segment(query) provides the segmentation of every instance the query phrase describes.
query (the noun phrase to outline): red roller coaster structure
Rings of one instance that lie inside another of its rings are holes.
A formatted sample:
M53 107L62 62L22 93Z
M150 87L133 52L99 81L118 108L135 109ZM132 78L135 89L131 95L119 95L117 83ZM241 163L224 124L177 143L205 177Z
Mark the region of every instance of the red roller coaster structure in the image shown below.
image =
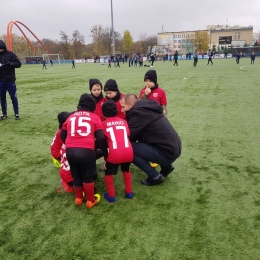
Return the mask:
M48 54L52 54L49 51L40 40L26 25L19 21L11 21L8 23L7 30L7 42L8 50L12 51L13 48L12 43L12 31L13 25L17 25L16 26L21 32L25 38L36 56L38 56L38 54L36 50L33 45L29 39L25 34L23 30L21 29L20 25L21 25L27 29L34 37Z

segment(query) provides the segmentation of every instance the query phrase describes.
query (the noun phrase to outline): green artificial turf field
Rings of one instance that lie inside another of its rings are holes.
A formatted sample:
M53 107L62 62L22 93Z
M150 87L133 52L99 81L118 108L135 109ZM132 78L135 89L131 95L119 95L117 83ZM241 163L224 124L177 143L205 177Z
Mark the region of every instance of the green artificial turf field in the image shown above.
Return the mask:
M182 140L183 148L181 157L174 163L175 171L167 177L162 185L147 187L140 184L140 180L147 176L132 164L134 197L131 201L124 198L123 181L120 171L115 179L118 200L112 205L102 198L99 204L91 209L87 209L84 204L78 207L74 206L74 198L72 194L56 193L56 189L59 184L59 171L53 165L50 153L50 144L58 126L56 115L62 111L72 111L76 109L80 95L85 92L89 93L88 80L94 77L100 78L103 85L108 78L116 79L122 93L138 93L144 85L143 76L149 68L129 67L125 64L116 69L108 69L106 65L92 64L76 64L76 70L71 70L71 64L56 66L43 70L40 65L25 65L16 70L18 94L21 121L14 120L10 98L8 97L8 119L0 122L0 259L100 260L125 260L218 259L251 260L260 259L260 78L260 66L257 58L255 65L250 65L249 58L242 58L239 65L235 65L235 59L213 59L214 66L206 66L206 60L199 60L197 67L193 68L193 61L179 61L179 66L175 67L169 62L157 61L153 69L157 70L159 84L166 90L168 102L168 117ZM96 185L99 193L103 196L105 189L103 181L103 160L99 160L97 164L99 175Z

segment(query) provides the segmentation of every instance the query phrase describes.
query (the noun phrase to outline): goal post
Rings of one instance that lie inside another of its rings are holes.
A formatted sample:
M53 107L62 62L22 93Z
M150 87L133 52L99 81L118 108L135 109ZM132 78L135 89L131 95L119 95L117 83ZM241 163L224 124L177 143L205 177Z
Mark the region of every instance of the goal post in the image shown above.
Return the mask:
M52 63L49 61L52 60L53 64L57 64L60 65L61 63L60 59L60 55L58 54L44 54L42 55L43 59L46 59L44 60L48 61L48 63Z

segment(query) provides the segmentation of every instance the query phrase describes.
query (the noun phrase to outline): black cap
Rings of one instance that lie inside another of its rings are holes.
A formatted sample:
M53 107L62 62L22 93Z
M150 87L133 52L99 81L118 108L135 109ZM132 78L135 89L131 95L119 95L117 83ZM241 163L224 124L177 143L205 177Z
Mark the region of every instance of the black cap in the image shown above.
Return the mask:
M118 113L116 104L115 103L113 100L109 100L105 102L102 106L102 112L105 117L112 117L117 116Z
M88 110L86 111L94 112L96 108L96 104L95 100L92 96L91 94L87 94L85 93L86 94L82 94L79 101L78 106L78 110Z
M57 115L57 116L59 124L59 128L61 129L63 124L67 119L70 115L71 113L65 111L60 113Z
M151 80L153 83L157 84L157 74L155 70L151 70L147 71L144 77L144 81L147 79Z
M95 78L91 79L89 81L89 88L91 92L93 86L97 84L99 84L101 87L101 91L102 89L102 83L100 82L101 81Z
M118 88L118 86L115 80L111 79L110 79L105 83L104 90L105 91L115 91L115 92L119 91Z

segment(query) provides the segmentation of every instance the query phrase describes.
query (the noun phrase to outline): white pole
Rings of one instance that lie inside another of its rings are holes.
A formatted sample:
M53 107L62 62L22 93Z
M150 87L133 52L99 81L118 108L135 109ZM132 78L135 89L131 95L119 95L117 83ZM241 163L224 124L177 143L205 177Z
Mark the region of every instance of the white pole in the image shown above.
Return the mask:
M111 16L112 30L112 55L115 56L115 40L114 31L113 16L113 7L112 0L111 1Z

